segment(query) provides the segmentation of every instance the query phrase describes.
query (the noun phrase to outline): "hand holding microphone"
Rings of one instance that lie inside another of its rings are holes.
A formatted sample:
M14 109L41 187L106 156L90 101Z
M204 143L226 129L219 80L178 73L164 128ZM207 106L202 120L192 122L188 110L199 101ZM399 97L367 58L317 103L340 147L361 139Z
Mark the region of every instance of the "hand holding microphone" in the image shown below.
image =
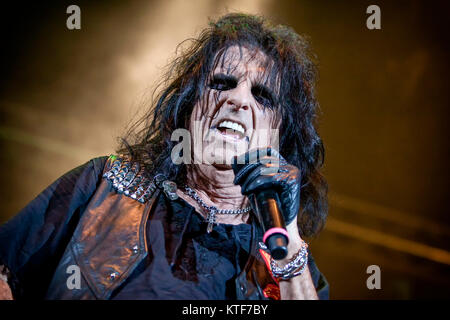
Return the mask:
M268 247L274 259L283 259L287 253L288 234L285 227L292 222L298 214L300 206L300 195L301 175L300 170L296 167L287 163L283 157L274 149L269 148L267 149L258 149L252 150L238 157L235 157L232 165L235 175L234 183L240 185L242 194L247 195L254 206L258 211L265 234L263 240Z

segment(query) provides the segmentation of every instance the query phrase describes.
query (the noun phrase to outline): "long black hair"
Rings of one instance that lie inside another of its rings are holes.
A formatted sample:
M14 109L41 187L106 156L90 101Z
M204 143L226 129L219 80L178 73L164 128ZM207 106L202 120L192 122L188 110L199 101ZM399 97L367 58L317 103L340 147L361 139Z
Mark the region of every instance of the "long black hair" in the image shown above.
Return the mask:
M278 114L281 119L279 145L281 155L290 163L298 167L302 171L301 212L298 217L299 229L302 236L314 236L323 228L327 214L327 184L320 172L324 159L324 147L316 129L316 121L318 106L315 94L316 68L308 42L289 27L280 25L274 26L262 17L237 13L232 13L210 22L208 27L204 29L196 39L190 39L182 43L184 48L171 63L167 72L158 87L156 98L145 115L133 124L121 141L117 152L128 155L147 166L149 172L157 169L176 182L185 179L186 164L177 165L172 162L171 151L177 142L171 141L172 131L181 128L188 128L190 118L194 105L202 97L208 77L225 51L232 46L252 48L261 50L271 61L271 73L277 75Z

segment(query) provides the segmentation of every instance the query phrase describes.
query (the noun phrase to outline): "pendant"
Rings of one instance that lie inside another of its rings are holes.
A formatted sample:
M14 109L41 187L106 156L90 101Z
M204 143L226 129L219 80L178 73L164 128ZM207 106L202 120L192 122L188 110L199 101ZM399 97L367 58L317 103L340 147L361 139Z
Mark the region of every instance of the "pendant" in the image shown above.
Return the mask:
M176 192L177 190L177 184L169 180L166 180L162 182L162 185L164 192L170 200L174 200L178 199L178 196Z
M208 225L207 229L207 233L209 233L212 231L213 227L214 224L216 220L216 216L217 210L215 207L212 207L208 212L207 219Z

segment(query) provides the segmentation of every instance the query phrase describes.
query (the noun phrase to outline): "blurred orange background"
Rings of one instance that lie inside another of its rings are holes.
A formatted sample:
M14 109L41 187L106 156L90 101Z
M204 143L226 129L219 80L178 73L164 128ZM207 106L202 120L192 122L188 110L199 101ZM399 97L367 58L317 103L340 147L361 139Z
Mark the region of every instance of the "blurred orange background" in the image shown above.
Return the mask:
M278 23L289 25L299 33L307 35L318 58L320 75L317 89L321 110L319 128L326 150L324 173L329 182L330 198L329 219L324 231L310 244L318 266L330 282L331 299L405 299L450 297L450 248L448 123L449 119L449 44L447 32L449 6L446 1L274 1L201 0L185 1L135 1L32 2L3 7L1 11L0 116L0 163L2 171L0 223L6 222L48 185L64 173L94 157L113 153L118 140L131 120L141 112L166 64L175 54L176 45L187 38L196 36L211 18L235 11L263 15ZM369 30L366 26L366 7L376 3L381 9L381 30ZM66 7L75 3L81 8L81 30L68 30ZM366 268L377 264L381 270L381 290L368 290Z

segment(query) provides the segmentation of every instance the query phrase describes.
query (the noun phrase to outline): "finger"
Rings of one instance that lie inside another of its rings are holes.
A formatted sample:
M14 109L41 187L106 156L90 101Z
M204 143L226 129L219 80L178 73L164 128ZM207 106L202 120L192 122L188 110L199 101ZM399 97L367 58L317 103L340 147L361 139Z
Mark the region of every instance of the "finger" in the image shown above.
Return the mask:
M235 175L234 184L239 185L241 185L246 180L248 175L256 168L260 166L260 164L258 163L252 163L254 164L249 164L236 169L240 170L237 172L233 167Z
M254 170L263 165L265 169L258 171L262 174L270 174L276 172L280 165L279 159L274 157L266 156L259 159L256 163L252 163L245 165L240 165L234 164L233 168L235 175L234 183L241 185Z
M288 186L284 180L286 178L284 173L275 173L264 175L259 174L259 170L255 170L248 178L242 186L241 190L243 194L248 194L253 193L259 190L270 188L275 188L281 192L284 192L288 190Z
M233 159L233 165L245 165L258 162L263 157L271 154L271 149L269 148L254 148L256 149L251 149L242 155L236 156Z
M268 189L274 189L274 188L278 189L278 188L274 183L274 182L270 176L258 176L251 180L247 180L245 184L242 186L241 190L242 194L246 195L255 193L261 190Z

